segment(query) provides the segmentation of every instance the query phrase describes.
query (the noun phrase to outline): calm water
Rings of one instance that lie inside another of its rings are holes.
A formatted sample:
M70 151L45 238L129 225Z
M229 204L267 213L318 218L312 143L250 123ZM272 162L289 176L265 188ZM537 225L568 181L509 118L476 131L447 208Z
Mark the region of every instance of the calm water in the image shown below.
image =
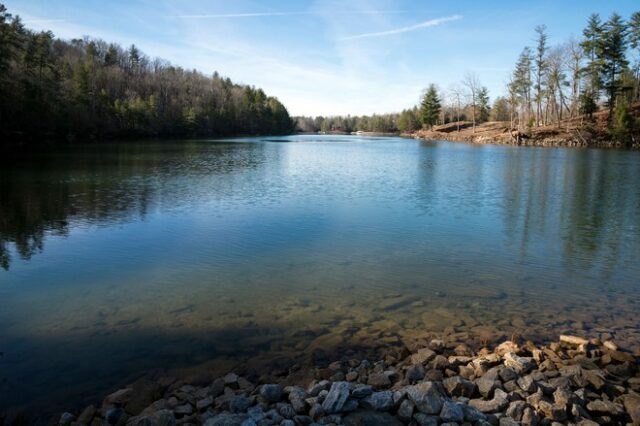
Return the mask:
M640 153L598 150L520 148L425 142L395 138L295 136L277 138L131 143L61 148L32 160L0 165L0 408L17 405L58 409L83 403L149 369L179 367L200 362L310 352L314 348L405 339L451 327L490 342L515 333L537 340L567 330L592 335L610 335L632 346L640 344L640 262Z

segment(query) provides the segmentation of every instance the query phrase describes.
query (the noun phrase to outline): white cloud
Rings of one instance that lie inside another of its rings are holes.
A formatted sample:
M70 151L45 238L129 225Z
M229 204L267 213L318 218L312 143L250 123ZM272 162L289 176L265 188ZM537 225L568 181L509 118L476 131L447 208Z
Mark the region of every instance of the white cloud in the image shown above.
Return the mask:
M398 34L415 31L420 29L437 26L447 22L463 19L461 15L455 15L451 16L429 20L414 25L383 31L359 34L350 36L342 37L341 40L350 40L377 37L381 37Z

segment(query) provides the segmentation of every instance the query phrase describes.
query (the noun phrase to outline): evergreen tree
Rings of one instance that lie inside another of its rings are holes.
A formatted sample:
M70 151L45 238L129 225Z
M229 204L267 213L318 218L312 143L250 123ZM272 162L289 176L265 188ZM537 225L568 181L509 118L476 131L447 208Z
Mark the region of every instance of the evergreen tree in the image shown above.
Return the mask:
M629 43L631 48L635 50L636 60L634 66L634 75L635 81L633 97L634 101L640 99L640 11L632 14L632 15L629 21Z
M422 123L424 127L428 127L430 130L437 122L441 108L441 102L439 98L436 86L434 84L430 84L423 97L421 104L420 114Z
M481 87L478 93L478 118L480 123L485 122L489 120L490 110L490 101L487 87Z
M583 31L584 40L581 44L587 57L587 65L583 71L587 76L588 86L585 90L589 91L587 97L597 103L600 94L601 84L603 45L603 36L604 28L598 14L592 14L589 18L587 26Z
M113 137L130 135L153 136L256 134L287 134L293 130L293 124L285 107L275 98L267 96L262 90L236 84L217 75L209 78L196 71L187 71L158 59L151 63L146 55L133 45L126 50L119 46L88 38L66 41L55 39L51 32L35 32L24 29L19 18L11 16L0 3L0 140L9 142L28 140L61 139L77 136Z
M628 30L626 25L620 15L614 13L604 25L604 30L602 34L602 77L603 83L608 95L609 121L611 122L615 105L616 97L620 91L621 85L619 77L628 65L628 62L625 55L628 43L627 34Z
M612 128L612 135L616 141L626 144L632 143L632 138L634 127L634 120L629 111L628 105L625 99L621 97L616 104L614 112L614 118Z
M525 121L530 117L531 107L532 65L532 55L530 47L525 47L520 55L515 68L512 83L514 93L518 95L518 103L523 109L522 113Z
M543 77L545 75L548 65L546 60L547 42L546 25L538 25L535 29L537 36L537 43L534 61L535 61L535 93L534 97L536 104L536 124L538 125L542 124L542 101L544 96Z

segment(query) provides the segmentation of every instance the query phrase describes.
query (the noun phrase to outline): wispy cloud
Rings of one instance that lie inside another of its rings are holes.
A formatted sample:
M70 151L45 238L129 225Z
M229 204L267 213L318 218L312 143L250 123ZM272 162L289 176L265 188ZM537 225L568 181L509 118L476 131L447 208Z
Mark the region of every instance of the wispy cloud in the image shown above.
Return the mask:
M366 33L342 37L341 40L351 40L367 38L381 37L393 35L410 32L425 28L437 26L449 22L462 19L462 16L458 15L454 15L452 16L439 18L425 21L414 25L377 32Z
M241 13L213 14L199 14L179 15L175 16L176 18L187 19L212 19L235 18L267 17L316 15L316 12L309 12L301 11L299 12L263 12ZM337 14L344 15L365 15L388 14L395 14L406 13L402 10L363 10L361 11L356 10L350 11L337 12Z

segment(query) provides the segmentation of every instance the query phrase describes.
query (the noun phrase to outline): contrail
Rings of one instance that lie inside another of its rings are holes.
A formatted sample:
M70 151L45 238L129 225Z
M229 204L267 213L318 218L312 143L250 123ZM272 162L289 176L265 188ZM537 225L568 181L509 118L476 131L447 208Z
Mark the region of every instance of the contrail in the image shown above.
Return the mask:
M366 33L343 37L341 40L350 40L366 38L380 37L415 31L424 28L436 26L440 25L444 23L461 19L463 16L457 15L447 17L439 18L426 21L410 26L403 27L385 31L378 32Z

